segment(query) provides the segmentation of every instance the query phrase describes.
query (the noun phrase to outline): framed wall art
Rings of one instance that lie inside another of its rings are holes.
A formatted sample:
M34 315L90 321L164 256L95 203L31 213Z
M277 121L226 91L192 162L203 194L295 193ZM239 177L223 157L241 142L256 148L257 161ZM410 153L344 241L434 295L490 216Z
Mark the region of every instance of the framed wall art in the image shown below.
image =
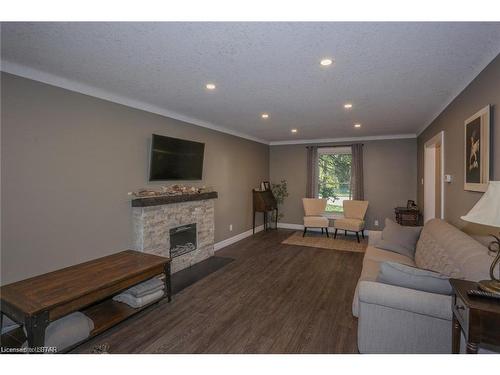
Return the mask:
M490 105L488 105L466 120L464 126L465 133L464 150L464 190L473 191L486 192L489 180L490 158Z

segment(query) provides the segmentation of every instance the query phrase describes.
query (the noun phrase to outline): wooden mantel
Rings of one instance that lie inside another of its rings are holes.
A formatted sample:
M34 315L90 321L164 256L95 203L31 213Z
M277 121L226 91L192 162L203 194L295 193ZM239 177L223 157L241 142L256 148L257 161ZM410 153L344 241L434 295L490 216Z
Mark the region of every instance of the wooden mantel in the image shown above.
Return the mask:
M218 192L208 192L204 193L191 194L173 195L169 195L152 197L138 198L131 200L132 207L145 207L177 203L193 201L205 200L210 199L214 199L218 198Z

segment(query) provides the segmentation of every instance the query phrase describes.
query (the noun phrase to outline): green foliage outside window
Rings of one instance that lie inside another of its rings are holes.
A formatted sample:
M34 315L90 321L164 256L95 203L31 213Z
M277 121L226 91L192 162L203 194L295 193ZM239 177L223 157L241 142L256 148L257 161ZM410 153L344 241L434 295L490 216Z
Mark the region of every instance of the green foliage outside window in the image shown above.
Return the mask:
M351 198L350 183L352 154L338 154L320 154L318 157L319 174L318 179L318 194L320 198L325 198L329 199L326 211L335 212L342 212L342 200Z

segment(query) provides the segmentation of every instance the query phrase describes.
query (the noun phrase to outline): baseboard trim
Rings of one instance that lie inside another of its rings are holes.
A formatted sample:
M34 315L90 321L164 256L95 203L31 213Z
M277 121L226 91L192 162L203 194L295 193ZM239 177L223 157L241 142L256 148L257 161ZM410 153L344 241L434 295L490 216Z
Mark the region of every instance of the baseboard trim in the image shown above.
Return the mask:
M251 229L221 241L214 244L214 251L217 251L221 249L239 241L252 235L253 235L253 229ZM255 228L255 233L262 231L263 231L264 227L265 226L261 225Z
M214 252L218 251L243 239L249 237L253 234L253 230L250 229L246 231L221 241L214 244ZM278 222L278 228L286 229L299 230L303 231L304 226L299 224L285 223ZM264 226L261 225L255 228L256 233L260 232L264 230ZM311 228L307 231L320 231L320 228ZM365 235L369 237L371 230L365 230ZM329 226L329 231L333 232L335 228ZM348 235L355 235L352 233L348 233Z
M287 223L278 222L278 228L286 229L303 230L304 226L303 225Z

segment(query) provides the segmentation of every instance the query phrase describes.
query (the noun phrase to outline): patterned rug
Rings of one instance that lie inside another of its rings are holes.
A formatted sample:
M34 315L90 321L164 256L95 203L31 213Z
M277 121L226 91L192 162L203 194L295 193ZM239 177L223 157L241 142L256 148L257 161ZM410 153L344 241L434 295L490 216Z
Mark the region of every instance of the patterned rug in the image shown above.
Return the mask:
M302 232L294 232L293 234L282 242L283 244L294 245L318 248L333 250L357 252L364 253L368 242L367 238L364 239L360 238L361 243L358 243L356 237L351 235L345 236L342 234L338 234L335 240L332 233L328 239L325 234L308 232L305 237L302 237Z

